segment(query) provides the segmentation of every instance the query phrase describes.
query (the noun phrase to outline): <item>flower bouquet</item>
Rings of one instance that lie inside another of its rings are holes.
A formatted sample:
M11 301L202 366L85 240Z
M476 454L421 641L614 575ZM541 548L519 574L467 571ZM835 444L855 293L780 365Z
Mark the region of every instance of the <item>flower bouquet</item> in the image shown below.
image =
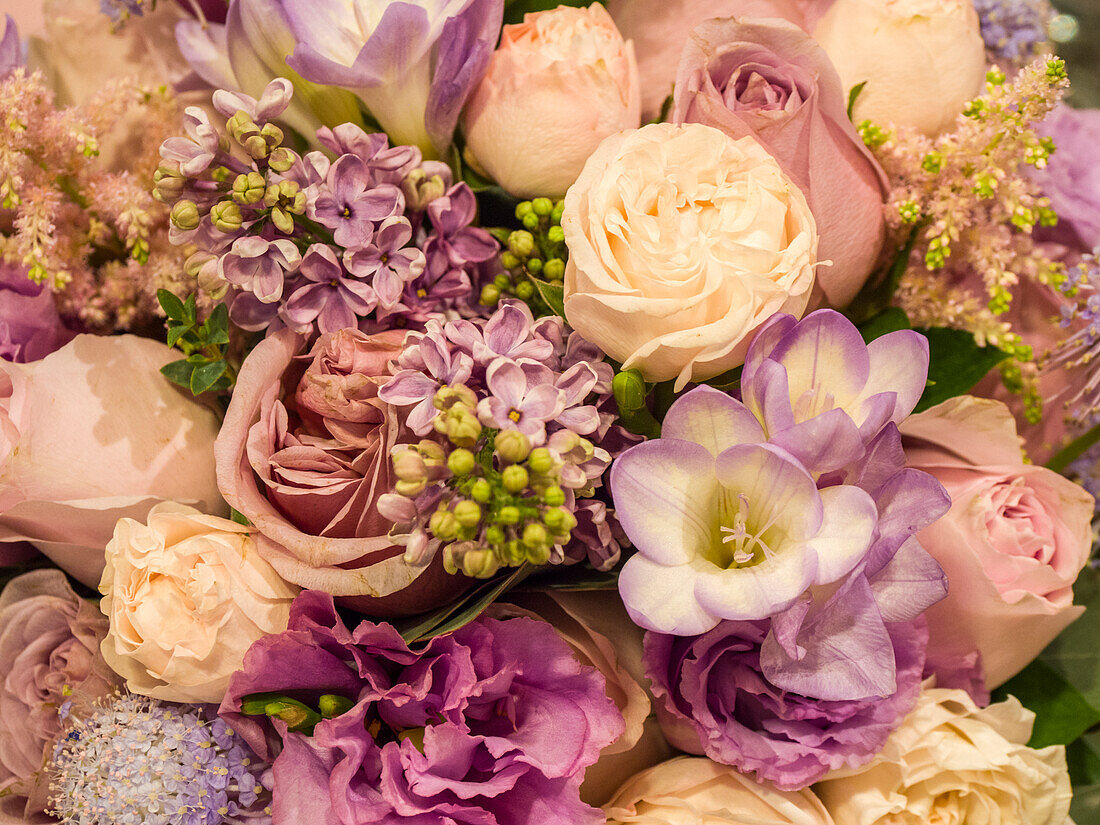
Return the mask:
M0 56L0 825L919 825L1100 824L1100 573L1093 559L1095 498L1100 481L1100 179L1093 165L1100 115L1064 104L1070 79L1052 44L1073 38L1075 20L1038 0L521 0L52 0L9 4Z

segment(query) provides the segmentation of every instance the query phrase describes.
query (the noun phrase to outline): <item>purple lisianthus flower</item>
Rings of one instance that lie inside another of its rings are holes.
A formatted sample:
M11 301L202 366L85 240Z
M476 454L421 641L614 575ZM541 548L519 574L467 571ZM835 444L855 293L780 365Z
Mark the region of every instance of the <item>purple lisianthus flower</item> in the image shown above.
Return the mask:
M523 433L536 445L542 445L546 439L546 424L561 415L565 408L566 400L564 392L551 383L542 383L530 388L526 374L521 366L514 361L501 357L494 361L486 371L486 384L490 395L478 403L478 415L483 425L501 429L516 429Z
M371 242L377 224L404 211L404 198L400 189L390 184L375 185L368 164L355 155L344 155L329 168L325 183L307 198L307 211L310 218L333 230L335 243L345 249L353 250L365 247Z
M311 736L290 731L279 721L273 727L283 747L274 760L274 825L377 823L384 825L453 825L457 823L485 825L597 825L604 817L578 800L583 772L624 729L623 718L605 692L604 680L595 669L581 665L549 624L529 619L496 620L483 617L448 635L433 638L422 651L411 651L394 628L365 621L352 631L338 617L330 594L307 590L294 602L287 632L263 638L250 648L221 705L221 714L261 756L270 757L275 749L266 724L241 713L243 698L254 693L278 692L312 703L322 694L339 694L355 703L347 713L318 722Z
M417 146L428 156L438 157L449 147L460 110L487 67L500 32L504 0L406 0L398 3L385 0L277 0L296 44L287 63L305 79L326 86L339 86L353 90L396 143Z
M378 297L379 305L386 309L394 307L400 298L405 284L415 279L423 272L425 265L424 252L414 247L408 247L412 234L412 226L406 217L392 217L384 220L377 228L370 244L345 253L343 262L351 274L369 281Z
M411 333L398 363L401 368L388 383L380 388L379 397L387 403L399 406L416 405L407 415L406 426L419 436L428 435L438 412L433 405L433 398L442 386L466 383L471 377L474 364L469 355L455 349L447 340L442 325L432 320L424 333Z
M51 292L44 286L28 279L25 268L0 264L0 359L21 363L39 360L58 349L74 337L74 333L65 328L60 318Z
M297 246L288 239L266 240L257 236L248 236L235 239L229 252L218 258L218 274L227 281L245 291L252 293L262 303L277 303L283 295L287 273L295 271L301 262L302 258Z
M372 288L367 284L348 276L332 248L321 244L313 244L306 252L300 265L301 285L290 294L280 313L289 327L304 330L315 322L322 334L356 326L358 319L370 313L378 303Z
M885 743L888 736L914 706L920 691L928 634L923 622L891 624L888 637L897 663L897 687L890 695L853 701L821 701L785 691L771 683L761 669L761 646L769 631L767 622L723 622L704 634L692 638L646 633L643 658L657 701L658 717L668 740L678 748L750 772L784 790L798 790L813 783L832 770L857 767L870 761Z

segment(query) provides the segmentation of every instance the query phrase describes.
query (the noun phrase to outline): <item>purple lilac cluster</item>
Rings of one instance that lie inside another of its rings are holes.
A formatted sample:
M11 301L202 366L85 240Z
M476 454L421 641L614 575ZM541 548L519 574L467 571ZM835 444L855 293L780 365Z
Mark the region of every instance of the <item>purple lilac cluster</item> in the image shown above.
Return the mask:
M487 319L429 321L424 332L410 332L392 378L378 390L381 400L406 409L406 426L417 436L435 439L397 447L392 457L398 485L378 502L380 511L394 522L410 563L426 565L442 545L446 568L478 577L490 576L502 566L572 562L587 558L597 568L607 570L618 561L625 539L603 501L596 497L616 445L627 443L609 410L613 369L600 352L554 316L535 319L526 304L509 299Z
M606 694L604 678L594 668L581 665L549 624L524 618L501 621L482 617L450 634L435 637L420 651L411 650L392 626L364 621L352 631L341 622L329 594L306 590L294 602L287 632L263 638L251 646L222 703L221 713L263 757L269 754L267 717L242 714L251 695L286 695L310 707L320 696L341 697L346 710L305 730L276 717L273 726L283 745L273 763L275 807L286 822L371 822L379 825L473 823L484 825L594 825L605 821L601 813L579 801L579 787L585 771L624 730L623 717Z
M53 813L70 825L113 825L133 822L145 825L221 825L225 823L271 824L270 795L259 779L265 766L224 720L208 720L201 709L162 703L134 695L113 696L86 719L77 722L60 741L50 769L55 777L51 790Z
M473 226L477 202L465 183L454 184L446 164L424 160L416 146L390 146L384 134L368 134L353 124L318 130L317 139L335 158L316 150L301 156L283 145L283 131L273 122L291 102L292 85L283 79L271 82L259 100L222 90L213 95L214 108L227 119L224 131L217 129L204 110L192 106L185 114L186 136L165 140L156 180L156 197L172 206L172 241L200 248L188 261L188 269L214 299L228 295L231 319L244 330L273 330L286 327L303 334L359 327L367 332L396 327L422 328L427 320L448 310L469 315L478 311L470 302L479 282L479 268L495 261L500 246L486 231Z
M1021 65L1034 57L1048 41L1048 26L1057 13L1048 0L975 0L974 4L980 19L982 36L989 54L992 59Z

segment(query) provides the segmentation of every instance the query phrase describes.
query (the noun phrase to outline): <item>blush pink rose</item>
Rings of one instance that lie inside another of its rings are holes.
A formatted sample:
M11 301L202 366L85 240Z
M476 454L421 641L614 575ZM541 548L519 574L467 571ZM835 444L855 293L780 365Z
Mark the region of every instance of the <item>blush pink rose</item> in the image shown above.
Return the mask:
M422 569L405 564L403 551L388 535L393 525L375 508L379 496L391 491L393 481L390 451L397 444L415 439L400 422L397 409L376 397L379 383L389 377L388 365L401 351L404 333L396 330L368 336L351 328L322 336L304 359L299 358L305 340L288 330L269 336L248 355L239 374L233 397L215 447L219 486L226 500L254 525L259 552L283 578L306 589L321 589L364 611L379 616L421 612L465 586L464 578L447 576L437 564Z
M604 7L597 3L587 8L565 7L526 15L522 24L504 26L500 45L465 110L466 147L479 166L511 194L520 197L562 197L581 172L585 162L602 140L617 131L640 126L640 89L633 45L623 39Z
M5 815L23 814L34 822L47 804L48 784L42 768L61 730L60 706L70 700L79 706L104 696L117 685L117 680L98 654L99 646L107 631L107 622L93 603L78 598L62 573L56 570L39 570L21 575L7 584L0 595L0 791Z
M807 30L827 11L833 0L608 0L607 7L624 38L633 41L638 60L643 118L649 120L659 117L666 99L672 94L683 49L692 31L705 20L717 18L777 18L786 20Z
M950 512L918 535L920 542L948 573L949 596L928 610L930 659L945 661L980 652L989 689L1014 676L1085 609L1073 604L1072 586L1088 559L1092 541L1091 522L1095 501L1086 491L1053 471L1025 463L1010 411L1000 402L963 396L911 417L902 425L908 465L936 476L953 498Z
M754 137L776 158L784 172L803 190L813 213L819 234L818 259L830 263L817 269L814 306L845 307L857 294L877 262L884 238L884 200L889 187L884 173L860 138L847 115L847 99L838 76L824 50L805 31L784 20L730 19L707 20L693 31L684 49L678 72L672 119L675 123L694 122L716 127L733 138Z
M29 541L75 578L94 588L104 568L104 550L120 517L143 520L156 502L172 500L198 507L211 514L229 515L216 485L212 447L219 427L215 413L177 389L158 370L180 354L161 343L131 335L109 337L82 335L41 360L26 364L0 363L0 542Z

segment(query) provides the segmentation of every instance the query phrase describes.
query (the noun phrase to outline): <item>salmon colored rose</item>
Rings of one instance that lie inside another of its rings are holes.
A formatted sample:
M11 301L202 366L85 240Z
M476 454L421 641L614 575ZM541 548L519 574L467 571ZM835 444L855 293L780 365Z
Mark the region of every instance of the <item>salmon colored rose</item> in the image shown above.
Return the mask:
M949 492L953 504L948 514L917 535L919 541L948 574L949 596L928 610L930 660L949 660L980 652L988 688L995 688L1017 673L1085 609L1073 604L1072 586L1088 559L1092 542L1091 522L1095 501L1085 490L1051 470L1024 463L1014 421L1008 408L999 402L962 396L910 417L902 425L908 465L934 475Z
M761 145L751 137L735 139L702 124L652 124L635 131L613 135L600 145L567 195L561 223L570 254L565 274L564 301L567 320L578 332L628 369L637 367L648 382L675 380L677 388L715 376L742 364L754 331L778 312L802 316L813 288L819 236L805 196Z
M507 191L518 197L562 197L580 173L587 159L603 139L616 132L640 126L640 89L633 45L625 41L603 6L597 3L587 8L567 7L526 15L522 24L504 26L501 43L465 110L466 146L474 161Z

